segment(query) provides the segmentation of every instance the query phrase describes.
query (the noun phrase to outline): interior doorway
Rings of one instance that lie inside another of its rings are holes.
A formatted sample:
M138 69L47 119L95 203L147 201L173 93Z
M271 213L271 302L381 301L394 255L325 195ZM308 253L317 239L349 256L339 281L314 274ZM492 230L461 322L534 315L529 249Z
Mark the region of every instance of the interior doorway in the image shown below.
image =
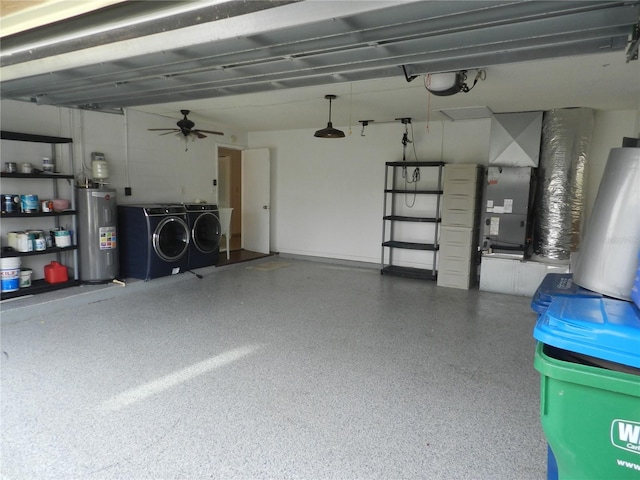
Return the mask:
M243 182L250 187L255 181L255 176L260 174L261 170L256 168L255 175L244 178L254 169L243 171L246 160L245 155L247 151L227 147L217 146L218 166L218 207L223 208L233 208L230 225L229 259L224 251L219 257L218 266L248 261L272 255L271 252L263 253L256 251L245 250L244 234L249 245L254 245L256 238L262 238L259 234L266 235L268 240L268 229L258 229L257 236L255 225L250 222L243 233L243 224L247 220L252 222L253 201L243 201L243 186ZM263 181L269 182L269 175L262 175ZM222 244L226 249L226 238Z
M242 154L240 150L222 147L218 147L218 206L221 208L233 208L230 226L230 252L241 250L242 246Z

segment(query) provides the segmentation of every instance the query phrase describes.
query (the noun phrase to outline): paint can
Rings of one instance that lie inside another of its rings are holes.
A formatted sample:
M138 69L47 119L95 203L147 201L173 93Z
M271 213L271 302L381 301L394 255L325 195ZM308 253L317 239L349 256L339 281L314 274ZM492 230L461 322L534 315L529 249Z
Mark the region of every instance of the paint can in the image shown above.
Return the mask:
M46 250L46 241L43 230L28 230L27 233L32 244L32 251L42 251Z
M42 164L43 172L46 173L53 173L55 165L52 159L48 157L44 157L42 160Z
M20 269L21 259L18 257L6 257L0 259L0 268L1 290L3 292L11 292L19 290L20 274Z
M71 236L69 230L52 230L51 233L53 237L55 246L63 248L63 247L67 247L71 246Z
M32 270L33 269L25 268L20 270L20 277L19 288L27 288L31 286Z
M17 213L19 210L20 199L18 195L8 194L2 194L2 213Z
M38 196L34 195L27 194L25 195L20 195L21 209L22 213L36 213L39 211L39 207Z
M12 231L7 233L7 245L12 248L16 250L18 250L17 245L18 247L18 234L23 232Z
M30 238L28 233L24 232L17 232L16 241L16 250L20 252L28 252L33 251L33 243Z

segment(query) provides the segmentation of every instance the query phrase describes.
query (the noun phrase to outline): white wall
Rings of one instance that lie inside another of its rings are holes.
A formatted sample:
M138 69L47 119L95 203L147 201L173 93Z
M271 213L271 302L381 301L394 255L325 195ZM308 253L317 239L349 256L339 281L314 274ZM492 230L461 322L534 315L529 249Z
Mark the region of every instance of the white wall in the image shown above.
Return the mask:
M225 131L226 135L189 142L186 153L184 142L172 135L159 136L147 128L171 127L175 120L130 110L126 116L75 110L4 100L0 104L2 129L28 133L73 137L76 174L83 158L88 165L91 151L103 152L109 162L112 187L117 189L119 203L192 201L198 199L215 202L218 193L212 183L217 168L216 145L270 147L272 159L271 249L279 252L378 263L380 259L385 162L401 160L403 125L398 122L368 125L362 138L359 124L352 127L352 134L343 139L316 139L312 130L299 130L249 133ZM428 132L424 123L413 124L414 142L407 151L407 159L414 160L414 146L419 160L441 160L453 163L487 163L489 145L490 119L455 122L431 122ZM592 207L609 149L620 146L622 136L638 136L638 111L597 112L586 189L587 215ZM16 158L41 162L41 152L21 150ZM13 156L3 140L2 162L14 160ZM133 195L124 197L125 186L132 186ZM347 133L350 127L340 126ZM202 128L214 128L203 124Z
M271 241L272 250L287 253L376 263L380 262L382 231L382 217L385 162L402 160L401 140L404 127L399 122L390 124L370 124L365 131L365 137L361 137L359 125L352 128L353 133L342 139L314 139L312 130L301 130L270 132L254 132L249 134L249 143L251 148L270 147L272 157L272 220ZM476 163L487 165L490 133L490 119L430 123L428 133L424 123L413 124L414 142L406 153L409 160L415 159L412 149L415 145L418 161L441 160L450 163ZM622 136L637 136L636 110L624 111L597 112L586 186L586 224L595 198L609 150L621 146ZM348 132L350 127L340 126L343 131Z
M104 153L109 165L110 186L117 189L118 204L161 202L190 202L197 200L212 202L217 199L217 188L212 185L217 173L217 142L231 144L233 140L246 143L246 134L242 132L226 132L224 137L209 135L206 139L190 140L186 143L175 134L161 135L157 132L149 132L148 128L172 128L177 120L129 110L127 116L46 106L8 100L2 100L1 105L1 122L3 130L46 135L70 137L74 140L75 175L81 173L83 162L86 173L90 173L92 151ZM30 147L12 142L3 142L3 149L16 149L20 156ZM41 165L41 155L33 155L33 164ZM132 196L124 196L124 189L127 185L132 188ZM61 166L66 172L70 167L66 158ZM211 125L197 124L199 128L212 129Z
M249 133L250 147L270 147L272 162L272 225L271 236L272 250L293 254L326 257L376 263L380 261L382 234L382 220L385 162L402 160L402 137L405 127L399 122L388 124L371 124L366 128L364 137L360 136L360 126L352 127L353 134L343 139L320 139L313 137L313 130L303 130ZM428 133L424 123L413 124L414 142L407 150L407 160L415 160L414 147L419 161L443 160L452 163L485 163L488 158L490 119L474 121L431 123ZM423 173L422 182L428 182L427 173ZM347 133L350 127L339 127Z

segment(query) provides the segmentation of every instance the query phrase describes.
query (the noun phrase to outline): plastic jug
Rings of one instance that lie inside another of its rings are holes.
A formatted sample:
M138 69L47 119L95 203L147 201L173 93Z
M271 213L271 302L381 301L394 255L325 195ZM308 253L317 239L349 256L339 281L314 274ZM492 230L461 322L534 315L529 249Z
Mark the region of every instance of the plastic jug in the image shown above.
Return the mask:
M68 274L67 267L53 260L50 264L44 267L45 279L46 282L51 284L67 282L68 280Z

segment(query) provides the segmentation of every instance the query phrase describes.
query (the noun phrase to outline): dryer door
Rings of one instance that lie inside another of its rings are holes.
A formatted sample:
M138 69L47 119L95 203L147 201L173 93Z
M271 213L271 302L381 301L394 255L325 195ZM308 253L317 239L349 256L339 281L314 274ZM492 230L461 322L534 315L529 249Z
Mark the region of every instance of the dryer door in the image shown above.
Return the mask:
M178 217L170 216L163 219L156 228L153 234L153 247L156 254L163 260L169 262L175 261L181 258L187 253L190 240L189 229L185 221Z
M218 216L211 212L207 212L198 216L195 221L191 232L192 240L198 251L207 254L211 254L218 250L221 237L221 225Z

